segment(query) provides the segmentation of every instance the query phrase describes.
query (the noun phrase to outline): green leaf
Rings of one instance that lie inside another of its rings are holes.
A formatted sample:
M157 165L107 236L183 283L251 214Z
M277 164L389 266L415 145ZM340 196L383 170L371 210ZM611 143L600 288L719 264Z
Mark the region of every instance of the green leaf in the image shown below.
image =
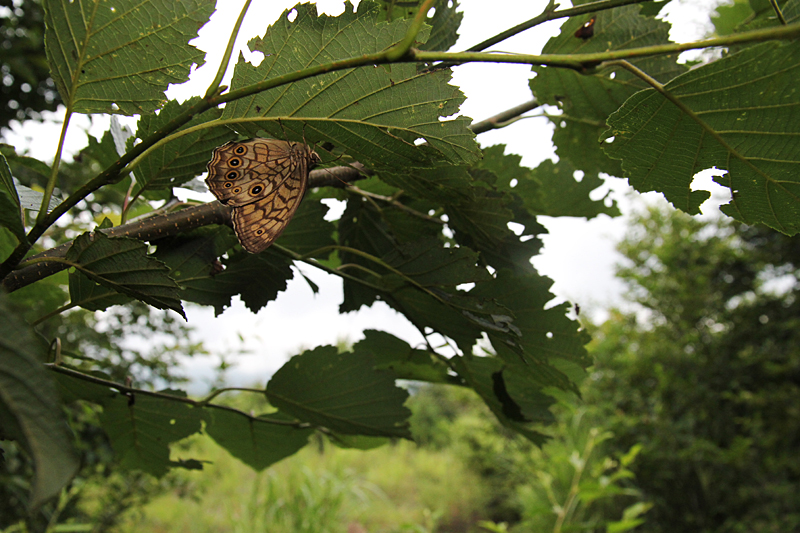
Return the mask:
M225 306L230 305L230 300L233 295L239 295L241 299L252 312L256 312L275 299L278 293L285 290L287 286L286 282L293 278L292 261L274 250L268 249L256 255L244 253L237 254L224 262L225 270L215 276L213 282L214 286L208 289L221 294L225 300L224 305L220 305L221 300L214 304L217 316L223 311Z
M523 182L518 185L518 193L523 197L531 210L537 213L553 217L566 216L592 218L600 214L605 214L612 217L621 215L615 199L608 200L610 192L595 201L589 195L596 189L604 185L604 180L595 173L584 172L580 182L575 177L577 169L568 160L562 159L557 163L547 160L543 161L532 173L538 183L530 181Z
M501 423L519 432L536 444L541 445L546 441L546 437L534 428L535 423L539 425L552 423L554 417L548 408L555 402L553 398L541 392L541 386L533 386L526 379L531 372L522 365L508 365L499 359L492 357L458 357L453 361L459 374L476 392L485 402Z
M182 284L181 297L186 300L215 307L216 316L220 314L230 305L233 296L238 295L251 311L256 312L276 298L278 293L286 289L286 281L292 278L291 260L278 252L270 249L255 255L239 252L221 262L217 259L237 242L232 230L228 226L205 227L189 233L157 241L158 247L155 256L169 266L175 279Z
M437 0L434 5L435 12L433 17L427 17L425 23L431 26L431 34L427 41L416 45L419 49L434 51L446 51L454 45L459 37L457 32L463 17L463 13L456 11L459 6L458 1L450 0ZM381 10L379 19L390 21L398 19L413 19L416 15L424 0L415 0L399 2L392 0L378 0Z
M112 4L99 0L55 0L46 4L45 17L45 47L53 78L64 103L70 111L82 113L119 113L127 115L144 114L160 107L164 100L164 92L170 84L179 84L187 80L192 64L202 65L205 54L187 43L197 36L197 30L207 22L214 8L214 3L202 0L188 0L177 3L165 0L118 0Z
M139 195L148 191L163 191L182 184L203 173L214 149L237 137L229 128L219 126L211 128L201 129L179 137L150 151L135 168L136 182L135 194ZM168 102L158 115L152 114L143 114L138 123L136 138L143 139L149 137L187 109L199 101L200 97L194 97L180 104L175 101ZM222 112L217 109L213 109L189 121L182 129L196 126L220 117Z
M99 311L104 310L113 305L121 305L130 302L133 298L126 294L117 291L110 287L101 285L93 281L79 270L76 270L69 275L69 290L71 303L91 311Z
M692 214L699 213L699 206L710 194L705 191L692 191L690 185L697 172L713 167L726 170L726 175L714 179L731 190L734 199L722 209L726 214L748 224L763 223L791 236L800 230L800 92L796 89L800 66L800 41L785 44L767 43L749 48L684 74L666 85L666 90L695 113L693 118L653 89L639 92L608 120L610 128L604 135L615 140L605 148L610 157L619 158L631 185L641 192L658 190L678 208Z
M72 439L53 382L41 363L47 348L29 325L20 318L20 314L8 304L6 296L0 293L0 398L0 439L17 439L30 455L35 465L30 503L31 508L36 509L45 501L57 495L78 470L79 463L72 446Z
M375 368L390 370L400 379L416 380L437 383L452 383L448 365L439 359L432 356L429 351L411 348L406 342L384 331L372 330L364 330L365 338L353 346L354 353L358 355L363 354L373 357L376 363Z
M16 152L13 146L5 144L0 144L0 153L4 156L12 168L16 165L26 169L36 174L45 179L49 178L51 171L50 167L45 163L32 157L19 155Z
M251 467L259 471L293 454L307 444L308 439L314 431L310 428L298 428L294 425L285 424L292 420L280 413L262 415L257 417L248 416L242 413L215 408L206 408L204 418L206 423L205 432L230 453Z
M202 414L199 409L182 402L141 394L130 393L132 395L118 395L104 404L100 422L107 434L121 466L128 469L138 469L159 477L166 473L171 463L169 456L169 444L175 442L200 431ZM178 396L186 396L180 391L161 391Z
M596 200L591 200L590 193L604 184L596 174L585 172L580 182L575 179L576 168L567 160L562 159L557 164L545 159L535 170L521 165L521 156L514 154L504 154L505 145L496 145L484 149L484 158L478 166L493 173L497 178L497 189L514 193L521 198L525 208L529 213L537 215L585 217L589 219L601 213L617 217L620 213L615 201L611 202L609 207L604 204L608 195ZM519 215L514 222L519 222Z
M463 12L457 11L459 4L457 0L437 0L434 6L435 10L434 16L425 21L432 27L430 36L426 42L419 46L420 49L432 51L446 51L456 44L459 37L458 30L463 18Z
M67 404L80 400L85 400L103 406L107 403L115 401L119 395L117 391L103 385L68 375L58 372L53 373L57 385L59 395L64 403ZM111 381L111 377L98 371L87 373L95 377Z
M467 117L439 120L455 114L464 97L459 89L448 84L450 72L446 70L418 74L415 64L395 64L384 66L369 66L331 72L227 103L223 115L224 120L249 119L236 124L236 129L255 137L262 130L269 132L269 136L314 142L330 139L336 149L373 168L425 168L443 160L453 164L469 163L481 157ZM376 21L381 9L373 2L361 2L356 13L348 3L343 14L337 17L317 16L315 5L299 3L293 10L297 17L290 23L287 11L267 32L264 38L250 41L251 50L263 52L265 58L258 67L239 60L231 84L234 90L313 66L384 50L403 38L410 23L404 19L388 23ZM424 42L428 31L424 28L417 39ZM426 139L427 145L414 145L418 139ZM265 117L262 121L251 121L258 117Z
M306 197L301 203L289 224L276 242L281 246L289 249L296 253L304 256L316 250L335 245L333 234L335 230L335 225L324 218L330 208L318 200ZM323 260L330 255L333 249L328 249L313 257Z
M350 197L338 225L338 236L340 245L358 250L376 257L380 257L394 249L397 244L393 235L376 206L362 197ZM346 279L343 282L344 299L340 307L340 313L358 310L361 306L370 306L379 295L375 290L353 281ZM338 250L342 265L359 265L362 269L350 267L342 268L344 272L368 282L374 281L375 277L368 272L380 272L379 267L373 262L355 253L344 250Z
M537 274L522 276L500 271L494 279L479 284L469 293L477 297L492 298L513 313L513 325L521 333L518 342L524 352L524 363L530 366L541 386L554 386L566 389L574 386L564 373L567 368L585 368L591 363L584 346L590 339L585 331L581 330L577 322L567 318L568 303L546 308L554 296L549 290L553 280ZM488 336L499 357L510 364L520 363L519 353L508 346L507 337L488 331Z
M338 353L334 346L322 346L294 357L273 375L267 386L267 396L270 403L282 411L308 423L326 427L333 431L347 435L356 435L410 438L408 423L410 412L403 404L408 396L406 391L395 386L395 376L392 372L375 369L376 363L374 359L353 353Z
M92 281L118 292L139 300L160 309L172 309L185 318L178 291L179 287L175 281L169 277L169 268L160 261L147 255L147 246L140 241L128 238L109 238L101 231L85 233L76 238L66 255L66 261L79 267L78 270ZM82 291L80 294L70 294L77 301L85 298L87 293ZM75 286L83 289L85 284L76 282ZM74 283L70 283L71 290Z
M24 226L19 198L11 174L8 164L4 156L0 153L0 225L10 231L17 239L21 243L26 243L27 239Z
M619 163L608 158L602 151L598 139L606 127L606 118L621 106L629 96L648 86L642 81L621 67L605 69L593 75L586 75L572 70L533 66L536 76L529 84L539 103L557 105L563 110L563 114L552 118L556 128L553 138L558 158L568 160L577 168L591 174L602 172L617 176L622 175ZM541 53L554 54L592 53L669 43L669 25L663 21L639 15L640 6L633 5L617 8L568 19L562 26L560 35L550 39ZM632 60L634 64L661 82L666 82L685 71L687 67L676 64L677 54ZM575 32L593 16L595 20L592 37L584 39L575 36Z

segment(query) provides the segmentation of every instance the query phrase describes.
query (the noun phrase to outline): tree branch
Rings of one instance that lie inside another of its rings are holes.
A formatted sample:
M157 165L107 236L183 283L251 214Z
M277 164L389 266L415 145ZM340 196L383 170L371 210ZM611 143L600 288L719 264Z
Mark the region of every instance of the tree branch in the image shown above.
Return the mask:
M100 230L110 237L127 237L148 241L166 237L189 231L193 229L211 224L231 225L230 208L216 201L183 209L169 214L147 218L112 228ZM6 292L11 292L68 268L64 263L54 262L38 262L13 271L2 281L2 287ZM310 174L308 187L321 187L326 186L341 187L350 182L363 178L368 172L358 165L354 167L337 167L313 170ZM27 259L64 258L73 241L69 241Z

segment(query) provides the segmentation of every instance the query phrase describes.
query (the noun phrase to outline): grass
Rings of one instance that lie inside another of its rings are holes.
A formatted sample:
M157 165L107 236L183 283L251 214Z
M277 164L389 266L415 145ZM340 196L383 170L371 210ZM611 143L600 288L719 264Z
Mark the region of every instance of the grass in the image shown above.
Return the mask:
M189 445L190 454L213 461L202 472L186 471L180 474L184 479L177 489L157 498L127 515L120 530L124 532L183 533L251 532L288 533L374 533L467 532L478 519L487 497L486 490L478 476L468 471L451 452L425 449L405 441L368 451L341 449L331 445L311 446L260 473L254 471L206 439L194 439Z

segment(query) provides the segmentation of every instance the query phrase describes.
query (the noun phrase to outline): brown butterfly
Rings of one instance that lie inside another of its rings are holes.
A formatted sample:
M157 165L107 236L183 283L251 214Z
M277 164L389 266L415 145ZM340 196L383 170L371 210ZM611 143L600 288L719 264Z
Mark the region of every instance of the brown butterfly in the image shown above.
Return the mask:
M234 230L244 249L251 253L259 253L268 247L283 231L295 213L306 191L309 172L321 159L307 144L262 138L256 138L247 141L237 142L233 141L216 148L208 165L208 174L206 182L210 190L220 202L233 208L232 217Z

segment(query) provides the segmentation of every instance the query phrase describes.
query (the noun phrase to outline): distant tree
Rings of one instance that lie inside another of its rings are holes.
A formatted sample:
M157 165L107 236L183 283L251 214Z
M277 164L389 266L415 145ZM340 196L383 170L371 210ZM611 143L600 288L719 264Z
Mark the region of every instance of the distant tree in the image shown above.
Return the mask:
M3 0L0 4L0 101L0 128L6 128L11 120L40 119L42 111L54 111L62 100L51 77L44 46L44 9L40 0Z
M638 305L635 311L618 311L594 333L595 372L588 385L587 400L603 408L620 452L639 442L643 447L632 469L646 498L655 503L640 531L752 532L795 531L800 527L800 370L800 240L763 228L743 226L725 219L705 222L659 208L651 208L631 221L631 231L618 248L627 259L617 274L630 288L629 299Z

